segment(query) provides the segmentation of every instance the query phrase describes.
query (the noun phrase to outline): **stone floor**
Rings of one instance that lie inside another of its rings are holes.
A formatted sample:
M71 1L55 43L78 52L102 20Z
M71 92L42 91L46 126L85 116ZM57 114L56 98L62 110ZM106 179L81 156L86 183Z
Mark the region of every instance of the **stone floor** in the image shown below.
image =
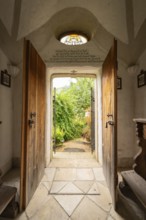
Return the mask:
M106 220L119 220L124 219L113 210L111 198L103 175L102 168L91 155L88 159L86 154L82 152L83 156L79 159L78 156L80 154L70 154L70 158L66 159L64 158L63 154L56 156L45 170L45 174L35 193L28 206L25 212L22 213L15 219L20 220L99 220L97 219ZM0 220L7 220L4 218L0 218Z

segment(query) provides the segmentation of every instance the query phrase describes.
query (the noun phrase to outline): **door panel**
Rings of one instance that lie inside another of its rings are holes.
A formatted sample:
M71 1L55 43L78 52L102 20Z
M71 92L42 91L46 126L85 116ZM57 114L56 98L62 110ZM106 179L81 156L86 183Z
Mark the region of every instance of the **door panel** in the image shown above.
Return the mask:
M114 43L107 56L103 64L102 73L102 110L103 132L103 169L104 173L111 195L114 207L116 208L116 197L117 175L117 43L114 39Z
M30 42L25 40L24 43L23 78L23 102L22 125L22 143L21 166L21 175L20 204L20 208L23 209L26 207L33 195L44 173L44 163L45 159L44 155L45 143L44 138L45 140L45 78L45 74L46 70L44 62L42 60L33 46Z

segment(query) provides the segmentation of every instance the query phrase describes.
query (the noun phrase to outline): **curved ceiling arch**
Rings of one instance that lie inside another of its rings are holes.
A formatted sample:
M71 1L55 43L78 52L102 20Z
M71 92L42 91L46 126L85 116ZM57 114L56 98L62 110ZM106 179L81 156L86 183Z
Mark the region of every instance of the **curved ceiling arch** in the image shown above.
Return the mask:
M79 47L88 51L90 55L95 55L102 59L108 50L114 37L118 39L118 57L130 65L137 61L139 57L144 51L146 47L146 34L145 30L146 26L146 16L145 0L138 1L136 0L92 0L69 0L71 1L63 0L28 0L11 0L14 4L12 8L8 0L1 0L1 9L0 24L1 30L0 43L2 46L4 53L8 55L13 62L18 62L20 56L18 46L22 48L22 38L25 37L29 38L45 60L49 60L50 57L55 55L56 50L68 50L68 48L61 44L57 39L58 35L69 30L79 30L90 36L91 39L85 46ZM5 9L7 5L9 6L7 11L10 12L5 15Z
M51 39L54 38L54 40L57 40L60 35L66 32L71 31L78 31L83 33L87 35L91 41L93 39L100 25L96 18L91 12L86 9L79 7L70 7L65 9L61 10L53 15L45 24L27 36L37 47L39 50L46 47Z
M64 9L73 8L82 8L89 11L100 23L107 31L111 33L117 38L121 40L122 42L127 43L128 41L127 27L126 18L126 10L125 1L121 0L112 0L108 1L104 0L103 1L99 0L82 0L78 1L74 0L67 1L63 0L62 1L58 0L46 0L42 1L38 0L32 1L34 0L22 0L21 9L20 19L19 24L18 39L22 38L31 33L42 26L52 18L52 16ZM72 16L73 14L69 15Z
M36 30L42 26L50 20L52 20L52 17L64 10L66 10L70 8L83 8L86 10L90 11L86 3L85 5L85 1L81 0L77 3L74 1L66 1L68 2L53 0L48 1L44 0L43 2L39 0L35 0L35 4L33 0L28 1L26 0L22 0L21 9L20 19L19 24L18 39L19 39L26 36ZM73 12L72 16L74 14ZM92 14L92 9L91 12Z
M69 50L69 49L78 51L79 49L83 50L87 50L90 53L96 55L102 59L104 55L106 52L107 48L105 48L100 53L100 50L98 46L96 46L95 41L95 36L98 35L98 31L102 29L104 29L100 24L95 16L88 10L84 8L80 7L70 7L65 9L61 10L53 15L50 20L46 22L43 26L39 28L27 36L27 38L31 40L31 41L42 56L44 59L46 61L55 54L55 51L60 50ZM85 34L89 37L89 41L86 45L78 46L72 48L68 46L64 45L57 40L60 35L64 33L71 31L78 31ZM113 40L113 36L106 31L104 33L108 34L108 37L110 34Z
M63 9L58 11L51 16L49 17L51 18L47 19L45 23L29 33L25 34L24 36L32 35L34 33L39 32L39 30L43 30L50 27L50 34L54 34L56 37L63 33L64 32L71 30L81 31L86 34L91 38L94 36L96 28L99 26L99 22L98 22L96 17L88 10L86 8L80 7L67 7Z
M57 37L63 33L70 31L77 31L81 32L85 34L91 39L94 37L96 30L99 25L99 23L97 19L92 13L92 12L85 8L81 7L69 7L59 11L55 14L54 14L50 20L51 25L52 23L52 28L56 37Z

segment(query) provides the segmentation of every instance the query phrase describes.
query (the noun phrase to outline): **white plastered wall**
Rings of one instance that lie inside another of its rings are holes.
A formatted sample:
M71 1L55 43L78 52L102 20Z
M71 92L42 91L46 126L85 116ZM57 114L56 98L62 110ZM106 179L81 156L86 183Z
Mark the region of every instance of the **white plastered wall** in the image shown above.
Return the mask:
M134 76L134 88L135 96L135 100L134 109L135 107L134 116L136 118L146 118L146 85L142 87L138 88L137 85L137 77L140 73L142 69L143 70L146 71L146 49L143 54L140 58L138 62L139 64L139 68L137 70L136 74Z
M134 134L133 130L134 104L134 92L133 83L134 81L133 76L128 73L127 68L128 67L124 66L120 65L118 71L118 76L122 78L122 88L121 90L117 90L118 113L118 162L118 166L121 167L130 167L133 165L134 149Z
M133 73L134 83L134 98L135 96L134 105L134 118L146 118L146 85L139 88L138 89L137 82L137 77L140 73L142 69L143 70L146 71L146 49L140 58L138 62L139 66L137 69L136 73ZM135 123L133 123L134 125L134 129L133 127L134 132L134 136L135 138L134 142L135 148L135 155L140 149L137 144L137 140L138 140L136 136L136 130Z
M12 98L12 94L13 80L10 88L0 84L0 121L2 121L2 124L0 124L0 167L2 170L3 174L4 174L11 168L12 164L12 150L13 146L12 139L12 131L13 113ZM0 49L0 71L6 69L9 62L8 58L4 55L4 54Z
M19 71L17 75L12 79L13 81L13 166L16 167L20 167L21 149L21 130L22 124L21 126L22 118L22 64L18 66L19 70Z

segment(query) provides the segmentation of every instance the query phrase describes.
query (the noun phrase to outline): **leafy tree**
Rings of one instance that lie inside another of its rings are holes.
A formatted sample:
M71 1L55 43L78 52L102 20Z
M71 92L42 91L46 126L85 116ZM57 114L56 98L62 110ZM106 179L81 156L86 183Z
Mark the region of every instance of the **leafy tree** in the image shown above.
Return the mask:
M74 110L79 117L83 118L85 114L85 110L90 107L91 103L91 88L94 87L94 82L92 78L77 78L77 82L76 83L72 83L69 89L68 88L68 93L70 93L70 97L73 99L74 105Z

